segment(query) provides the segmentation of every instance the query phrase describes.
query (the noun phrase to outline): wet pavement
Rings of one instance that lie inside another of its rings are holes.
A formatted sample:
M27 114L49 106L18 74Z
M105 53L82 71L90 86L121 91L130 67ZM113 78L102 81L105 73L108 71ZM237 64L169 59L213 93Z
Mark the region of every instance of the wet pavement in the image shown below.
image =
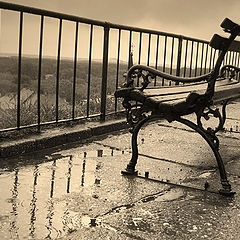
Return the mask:
M182 125L175 123L169 124L164 121L153 122L140 131L138 142L140 155L137 167L140 174L136 177L128 177L121 175L131 156L130 139L131 135L126 130L96 138L91 143L81 144L75 143L56 148L1 161L0 178L1 193L0 200L0 239L128 239L232 239L236 240L240 239L240 174L240 126L238 118L239 104L234 102L229 107L229 118L226 123L226 131L218 134L220 141L220 151L225 162L229 178L233 189L237 193L231 198L222 196L217 193L220 186L218 170L214 156L209 147L199 136ZM206 181L210 188L205 191Z

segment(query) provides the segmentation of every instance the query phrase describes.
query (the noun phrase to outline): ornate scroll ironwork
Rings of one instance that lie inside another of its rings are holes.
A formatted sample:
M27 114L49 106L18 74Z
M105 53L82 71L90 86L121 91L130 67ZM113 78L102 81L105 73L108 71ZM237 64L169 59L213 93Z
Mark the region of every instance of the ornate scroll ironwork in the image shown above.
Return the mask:
M139 79L142 79L141 83L142 87L138 90L142 90L141 91L147 88L148 85L151 81L148 79L150 78L154 79L156 76L152 73L149 71L145 70L141 68L134 69L127 77L127 83L124 84L123 87L137 87L135 86L134 85L134 79L137 78L138 80L138 86L139 84Z
M216 135L217 132L224 129L224 125L226 120L226 106L230 99L226 99L222 104L222 114L219 109L220 108L215 108L214 110L212 106L207 106L196 113L197 119L197 126L208 135L211 140L214 144L217 150L218 148L219 150L219 141ZM212 117L218 119L218 124L214 129L211 127L204 128L202 121L202 117L203 118L207 121Z
M135 126L143 119L149 116L148 115L149 111L145 108L144 109L144 105L140 103L132 104L128 101L124 100L123 103L122 103L125 108L127 112L126 115L127 121L131 127L130 132L132 132Z
M238 76L239 72L240 72L240 68L232 65L224 65L221 69L220 73L220 77L225 78L227 78L228 76L229 80L233 79Z

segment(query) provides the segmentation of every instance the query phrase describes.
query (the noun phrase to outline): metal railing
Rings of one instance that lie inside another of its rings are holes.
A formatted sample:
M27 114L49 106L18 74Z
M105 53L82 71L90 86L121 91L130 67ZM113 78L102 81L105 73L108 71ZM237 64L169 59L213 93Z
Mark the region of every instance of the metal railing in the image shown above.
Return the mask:
M141 64L145 64L178 76L195 76L207 73L212 69L217 58L218 52L210 47L207 41L169 33L108 23L50 11L27 7L8 3L0 2L0 10L8 12L14 12L19 15L19 33L17 61L18 61L16 103L16 122L7 127L1 126L0 132L3 132L33 127L37 127L40 132L40 126L96 117L99 117L102 122L107 115L116 113L122 110L119 103L113 96L113 90L117 88L124 80L122 75L130 65L132 54L134 63ZM34 120L26 123L22 120L24 114L22 113L23 101L21 97L22 83L22 67L24 56L22 47L24 42L23 35L24 17L29 14L39 17L40 26L39 35L37 85L36 93L36 111ZM55 80L55 103L52 107L55 109L54 118L49 121L43 119L42 112L42 81L44 77L42 69L43 65L44 30L47 24L46 18L56 19L58 22L58 31ZM71 95L71 100L68 104L68 112L67 116L62 116L59 111L61 110L60 98L61 72L63 29L64 22L71 22L75 24L74 36L73 72L71 82L72 86ZM79 53L79 32L82 25L88 27L88 47L87 72L85 73L86 89L86 97L77 102L77 84L81 84L78 79ZM93 83L92 75L93 71L92 67L96 59L93 58L94 31L98 30L103 37L101 49L102 49L102 56L100 60L101 74L97 79L101 79L101 83L97 93L93 93L91 87ZM228 52L223 63L239 66L239 52ZM152 83L152 86L156 86L171 85L171 81L156 78ZM113 63L110 57L114 48L116 56ZM109 72L111 63L115 68Z

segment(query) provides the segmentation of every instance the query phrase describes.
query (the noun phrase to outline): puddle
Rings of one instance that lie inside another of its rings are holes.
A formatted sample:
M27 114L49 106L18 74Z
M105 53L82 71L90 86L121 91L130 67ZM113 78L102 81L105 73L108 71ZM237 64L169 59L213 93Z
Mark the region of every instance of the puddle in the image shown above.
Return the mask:
M75 155L61 156L61 154L56 154L45 156L43 162L36 165L29 165L23 166L17 165L6 168L0 168L0 179L1 193L0 202L1 206L0 213L0 239L55 239L76 230L80 225L87 226L92 226L97 223L96 220L86 217L80 220L76 218L77 213L69 210L67 201L58 201L62 196L74 192L79 192L83 187L85 188L102 183L97 174L102 169L101 157L117 155L123 152L108 148L104 148L96 151L79 152Z

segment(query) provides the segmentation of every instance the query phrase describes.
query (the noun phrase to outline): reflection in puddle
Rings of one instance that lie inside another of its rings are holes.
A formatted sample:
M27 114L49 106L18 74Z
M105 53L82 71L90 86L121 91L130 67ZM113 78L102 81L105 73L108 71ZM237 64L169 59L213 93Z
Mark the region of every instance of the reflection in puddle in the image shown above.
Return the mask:
M35 165L19 166L15 166L8 169L0 169L1 173L0 177L1 195L0 202L1 206L0 213L0 239L55 239L75 230L81 224L84 226L95 226L99 224L98 220L90 218L86 216L80 220L76 218L77 213L69 210L68 201L59 201L59 198L68 193L81 191L81 189L95 185L99 186L101 182L100 175L100 171L102 167L101 157L121 154L123 152L105 148L103 150L84 152L73 155L63 156L57 154L44 157L49 160Z
M84 186L85 170L86 166L86 158L83 159L82 172L81 185L82 186Z
M82 226L87 227L93 227L97 226L101 224L101 220L100 219L92 218L88 217L90 216L85 215L83 217L82 215L81 222Z
M14 182L13 187L11 191L12 193L12 197L10 202L12 203L12 208L10 222L10 233L13 238L18 238L18 229L16 225L17 215L18 215L17 206L18 188L18 169L15 170Z

